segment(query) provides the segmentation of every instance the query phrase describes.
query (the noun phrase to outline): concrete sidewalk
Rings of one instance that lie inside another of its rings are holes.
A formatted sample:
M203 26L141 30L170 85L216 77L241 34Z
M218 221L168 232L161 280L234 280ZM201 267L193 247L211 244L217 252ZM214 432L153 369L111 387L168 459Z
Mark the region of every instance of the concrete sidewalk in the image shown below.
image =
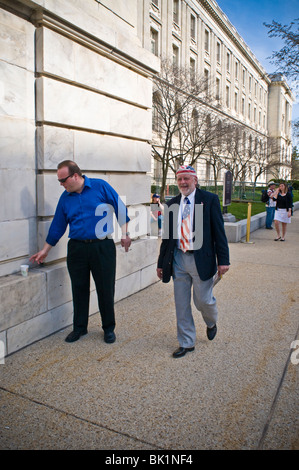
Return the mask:
M61 331L26 348L5 359L5 364L0 366L0 449L49 449L164 450L247 449L299 449L298 422L298 389L299 355L292 344L298 337L299 210L289 224L285 243L273 241L276 232L262 229L251 234L250 243L230 244L231 268L215 289L220 313L217 337L211 342L207 340L202 317L196 313L197 341L195 351L179 359L172 359L172 352L177 348L176 329L172 282L166 285L160 282L116 304L117 324L117 342L111 345L104 344L98 313L90 318L89 333L74 344L65 343L64 339L71 328Z

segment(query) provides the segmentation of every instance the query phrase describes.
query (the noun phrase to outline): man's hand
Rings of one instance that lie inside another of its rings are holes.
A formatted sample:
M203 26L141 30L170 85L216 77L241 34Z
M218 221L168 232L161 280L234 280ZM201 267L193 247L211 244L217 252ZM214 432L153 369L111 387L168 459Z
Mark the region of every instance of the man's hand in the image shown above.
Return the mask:
M43 263L49 252L52 247L52 246L47 243L45 243L43 248L39 252L35 254L30 257L29 261L33 262L37 262L38 264Z
M218 266L218 275L221 276L225 274L229 269L229 266L225 265L221 265L223 266Z
M158 278L162 280L163 273L163 269L161 268L157 268L156 270Z
M129 236L123 235L121 239L121 246L124 247L126 252L130 251L129 250L129 248L131 244L131 238Z

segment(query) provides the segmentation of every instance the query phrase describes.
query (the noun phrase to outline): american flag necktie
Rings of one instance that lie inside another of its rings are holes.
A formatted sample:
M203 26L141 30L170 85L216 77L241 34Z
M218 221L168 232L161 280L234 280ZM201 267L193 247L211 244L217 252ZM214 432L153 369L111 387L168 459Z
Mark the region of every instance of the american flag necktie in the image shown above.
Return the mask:
M184 210L182 216L181 226L180 243L179 248L184 252L186 252L190 247L190 218L191 220L190 211L190 202L187 196L184 200L185 205Z

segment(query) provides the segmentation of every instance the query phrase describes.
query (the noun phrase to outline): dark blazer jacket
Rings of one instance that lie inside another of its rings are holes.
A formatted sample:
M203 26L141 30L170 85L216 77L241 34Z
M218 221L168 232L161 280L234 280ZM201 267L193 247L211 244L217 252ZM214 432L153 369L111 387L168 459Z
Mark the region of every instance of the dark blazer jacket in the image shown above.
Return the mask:
M217 271L217 265L229 265L229 251L228 244L224 228L224 223L218 196L214 194L200 189L196 189L195 200L195 204L203 204L203 243L200 249L194 251L195 262L200 279L204 281L210 279ZM172 274L172 269L174 250L178 242L178 236L173 234L173 227L176 227L176 223L173 223L173 214L170 210L169 215L169 235L168 239L163 239L160 248L160 253L158 259L157 267L163 269L163 274L162 281L166 283L170 281ZM173 204L180 204L181 194L171 199L167 204L169 207ZM193 231L197 223L194 216L194 224ZM164 219L164 224L168 221Z

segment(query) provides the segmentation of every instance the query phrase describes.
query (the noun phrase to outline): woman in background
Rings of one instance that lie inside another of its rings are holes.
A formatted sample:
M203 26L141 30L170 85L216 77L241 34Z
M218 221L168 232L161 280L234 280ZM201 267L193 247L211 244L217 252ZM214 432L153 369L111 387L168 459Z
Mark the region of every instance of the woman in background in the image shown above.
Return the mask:
M162 228L163 214L164 208L160 201L160 197L159 195L155 193L152 197L152 204L155 204L154 209L151 213L151 223L156 220L158 223L158 236L161 237L162 233Z
M285 241L285 237L287 226L287 224L291 222L292 202L290 193L288 191L288 187L286 183L281 183L278 188L273 195L273 200L276 200L276 207L274 219L275 226L277 234L277 238L275 238L275 241ZM280 235L280 222L282 225L282 238Z

